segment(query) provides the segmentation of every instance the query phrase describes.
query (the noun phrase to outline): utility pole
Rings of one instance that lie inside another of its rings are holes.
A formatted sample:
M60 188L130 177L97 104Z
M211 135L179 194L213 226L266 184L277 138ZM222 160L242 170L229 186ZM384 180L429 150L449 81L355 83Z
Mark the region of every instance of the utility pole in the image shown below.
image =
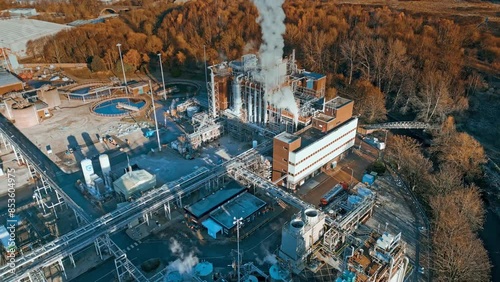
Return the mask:
M242 224L242 222L243 218L236 219L236 217L234 217L233 220L233 224L236 224L237 232L237 281L239 282L241 281L240 272L240 266L241 260L240 253L239 240L240 242L239 235L239 231Z
M119 43L115 45L118 47L119 53L121 64L123 75L125 87L125 91L127 95L129 94L128 91L128 85L125 73L123 60L121 50L121 43Z
M153 95L152 84L151 85L151 80L149 80L149 84L151 97L153 109L155 123L157 139L158 146L158 150L161 151L160 135L159 133L157 117L155 103Z
M158 52L157 54L159 58L159 61L161 73L162 78L163 90L163 97L165 101L166 99L166 90L165 85L164 74L162 65L161 52Z

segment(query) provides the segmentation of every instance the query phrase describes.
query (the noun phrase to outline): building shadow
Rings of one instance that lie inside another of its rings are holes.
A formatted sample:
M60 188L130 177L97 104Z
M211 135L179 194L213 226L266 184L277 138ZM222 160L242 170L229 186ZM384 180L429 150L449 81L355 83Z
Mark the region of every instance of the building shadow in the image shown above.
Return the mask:
M87 148L87 150L86 157L90 159L94 159L98 157L99 156L99 152L95 146L94 142L93 142L91 137L89 133L85 132L83 132L82 135L85 145Z

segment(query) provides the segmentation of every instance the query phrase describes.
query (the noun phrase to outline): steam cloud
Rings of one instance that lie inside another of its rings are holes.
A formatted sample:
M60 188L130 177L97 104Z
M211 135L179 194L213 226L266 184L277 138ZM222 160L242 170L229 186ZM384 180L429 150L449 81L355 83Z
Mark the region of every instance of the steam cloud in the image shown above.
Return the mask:
M169 247L171 252L178 257L175 261L169 263L168 268L170 271L176 270L181 274L186 273L190 273L195 265L200 261L196 256L193 251L190 252L186 255L183 250L181 245L178 241L173 238L170 238L170 243Z
M288 87L281 88L278 92L276 89L280 88L280 74L277 63L283 58L284 41L283 36L286 30L285 22L285 14L282 6L285 0L251 0L258 9L259 15L257 21L261 27L263 41L259 50L259 54L262 68L260 80L264 83L267 95L266 100L280 109L288 109L294 116L294 121L297 125L299 110L294 98L292 90Z

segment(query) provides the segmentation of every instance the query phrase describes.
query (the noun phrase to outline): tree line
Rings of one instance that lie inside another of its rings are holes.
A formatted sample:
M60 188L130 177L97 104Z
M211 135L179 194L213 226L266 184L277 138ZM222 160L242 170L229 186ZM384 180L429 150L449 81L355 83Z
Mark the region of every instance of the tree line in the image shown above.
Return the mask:
M476 184L482 180L483 174L481 166L486 163L486 157L482 146L468 134L456 131L453 117L448 117L439 131L434 132L434 142L428 150L423 150L420 144L416 140L406 136L390 136L388 143L387 160L398 172L404 179L411 189L415 191L421 200L427 207L432 219L431 232L431 241L432 249L431 264L434 275L435 281L490 281L490 273L491 267L487 253L477 233L483 226L485 211L481 196L481 191Z

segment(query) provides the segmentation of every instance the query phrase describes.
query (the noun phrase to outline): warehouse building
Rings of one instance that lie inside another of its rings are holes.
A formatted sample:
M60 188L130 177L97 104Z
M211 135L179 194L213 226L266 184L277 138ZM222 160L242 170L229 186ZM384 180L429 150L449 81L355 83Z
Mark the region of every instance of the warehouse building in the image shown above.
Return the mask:
M21 58L27 56L27 50L26 46L27 42L47 36L54 35L63 30L71 28L71 27L64 25L44 21L22 18L13 18L0 21L0 33L2 36L2 42L0 47L9 49L11 53L16 55Z
M246 189L235 183L228 185L230 187L223 189L219 190L213 194L208 196L197 202L184 208L187 214L189 219L193 222L199 224L209 217L211 212L230 200L234 198L245 191Z
M329 169L336 166L337 160L343 157L344 152L353 146L356 134L358 119L352 116L353 108L353 101L341 97L337 97L324 104L324 110L320 113L315 114L310 125L294 133L284 132L274 137L273 144L273 167L272 180L283 186L293 190L300 186L308 179L316 175L323 169Z
M218 207L210 213L210 217L201 223L202 225L207 228L209 235L216 239L217 232L221 232L226 235L231 235L235 232L236 228L235 218L239 219L243 219L242 224L251 222L256 219L262 209L266 206L266 202L247 192L245 192L237 196L226 203Z

